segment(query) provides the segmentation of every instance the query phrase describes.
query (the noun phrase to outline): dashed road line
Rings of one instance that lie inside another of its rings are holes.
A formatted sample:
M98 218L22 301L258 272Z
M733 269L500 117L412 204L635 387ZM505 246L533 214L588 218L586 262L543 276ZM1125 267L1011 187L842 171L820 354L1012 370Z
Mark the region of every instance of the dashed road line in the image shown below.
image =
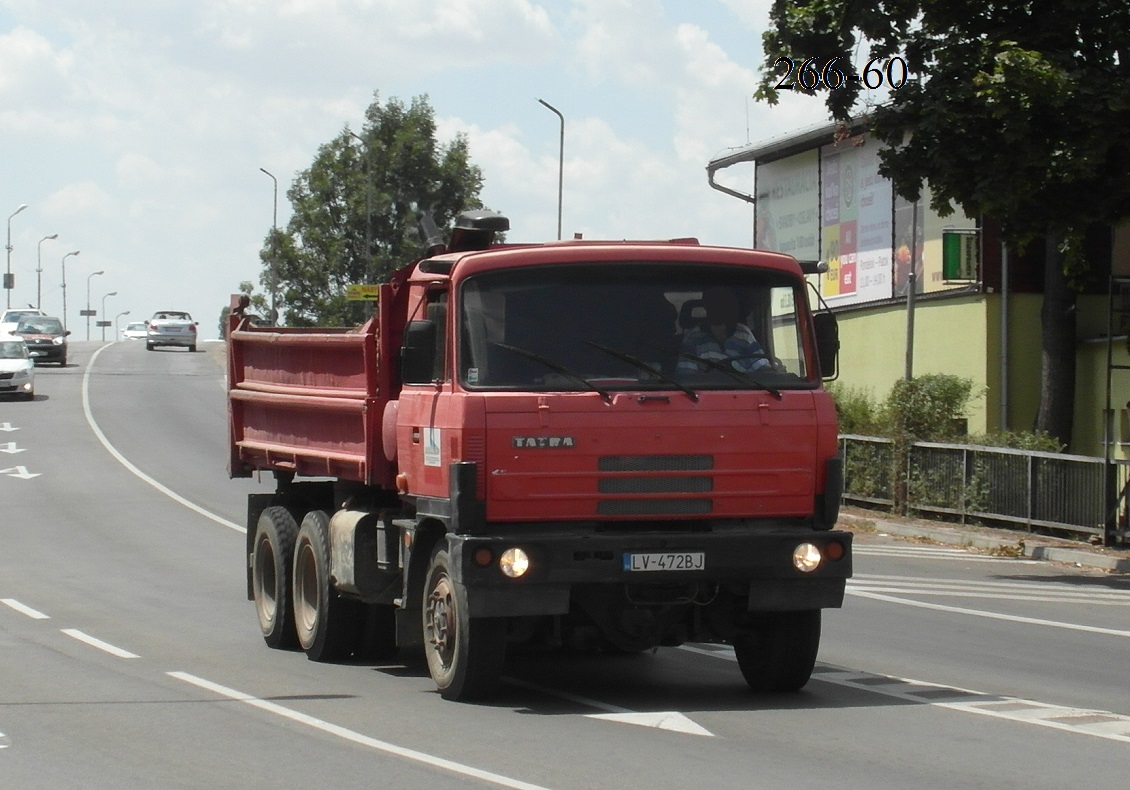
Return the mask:
M184 672L167 672L166 675L232 700L238 701L272 714L363 746L460 775L482 780L491 784L516 790L546 790L546 788L519 780L379 740L346 728L224 686Z
M60 629L63 633L79 641L120 658L132 659L141 658L138 655L91 636L77 629Z
M17 600L12 598L3 598L0 602L8 606L14 610L23 614L33 619L50 619L49 616L30 607L23 604Z
M1061 730L1130 744L1130 717L1107 711L1066 707L1020 698L998 695L911 679L853 671L818 663L811 677L816 680L911 702ZM725 660L736 661L732 648L724 645L684 646L680 649Z

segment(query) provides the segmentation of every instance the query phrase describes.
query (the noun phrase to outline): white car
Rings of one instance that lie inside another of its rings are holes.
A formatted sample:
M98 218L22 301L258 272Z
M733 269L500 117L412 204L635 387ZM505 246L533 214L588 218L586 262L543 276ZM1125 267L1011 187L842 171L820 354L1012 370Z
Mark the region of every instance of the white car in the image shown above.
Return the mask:
M129 322L122 332L123 339L146 339L148 331L146 322L141 321L137 322Z
M182 311L165 310L156 312L147 324L146 347L151 351L160 346L178 346L187 347L190 352L197 352L197 328L198 322L194 321L189 313Z
M34 379L35 369L34 360L30 357L26 343L21 337L9 335L0 335L0 395L14 395L27 400L34 400Z
M28 316L45 316L48 314L39 309L33 308L11 308L3 311L0 315L0 335L5 335L13 333L21 318Z

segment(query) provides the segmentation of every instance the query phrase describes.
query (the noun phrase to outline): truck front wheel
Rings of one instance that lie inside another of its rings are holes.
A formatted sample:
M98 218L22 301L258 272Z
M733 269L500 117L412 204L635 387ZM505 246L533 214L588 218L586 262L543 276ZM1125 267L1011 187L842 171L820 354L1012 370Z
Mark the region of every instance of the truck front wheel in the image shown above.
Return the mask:
M505 657L506 620L501 618L470 618L465 592L451 578L449 554L441 543L433 550L424 586L423 617L424 650L430 674L442 697L449 700L467 700L481 698L491 693L498 684Z
M361 617L364 613L363 605L358 601L342 598L331 588L330 579L329 519L325 512L318 510L306 514L299 529L294 552L293 579L294 616L298 643L312 661L333 661L349 657L358 642Z
M810 678L819 648L821 625L821 610L764 613L750 632L734 640L735 654L743 676L750 688L759 692L793 692L803 687Z
M292 648L297 642L294 620L291 614L291 581L293 553L298 527L290 513L284 507L270 506L263 511L257 523L251 561L253 595L260 628L267 645L273 648Z

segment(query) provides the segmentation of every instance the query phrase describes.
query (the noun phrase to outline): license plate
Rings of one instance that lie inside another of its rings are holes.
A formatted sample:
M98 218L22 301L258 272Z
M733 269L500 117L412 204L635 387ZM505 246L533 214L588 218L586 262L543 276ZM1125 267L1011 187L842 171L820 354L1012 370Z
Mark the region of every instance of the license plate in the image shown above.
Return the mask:
M623 570L630 572L676 571L699 571L705 569L705 557L703 552L664 552L660 553L632 553L623 555Z

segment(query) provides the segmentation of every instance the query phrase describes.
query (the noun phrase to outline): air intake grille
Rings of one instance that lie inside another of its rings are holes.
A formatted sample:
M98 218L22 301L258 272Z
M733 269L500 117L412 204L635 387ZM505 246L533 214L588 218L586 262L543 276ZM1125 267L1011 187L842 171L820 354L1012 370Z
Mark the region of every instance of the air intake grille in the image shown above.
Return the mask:
M598 514L608 516L632 516L637 515L660 516L702 515L712 513L712 500L703 498L693 499L629 499L601 500L598 504Z
M664 476L662 477L626 477L604 478L599 481L599 492L607 494L645 494L668 493L704 493L712 491L713 478L700 476Z
M713 469L713 457L709 455L643 455L641 456L604 456L599 459L599 470L603 472L646 472L669 471L701 471Z

